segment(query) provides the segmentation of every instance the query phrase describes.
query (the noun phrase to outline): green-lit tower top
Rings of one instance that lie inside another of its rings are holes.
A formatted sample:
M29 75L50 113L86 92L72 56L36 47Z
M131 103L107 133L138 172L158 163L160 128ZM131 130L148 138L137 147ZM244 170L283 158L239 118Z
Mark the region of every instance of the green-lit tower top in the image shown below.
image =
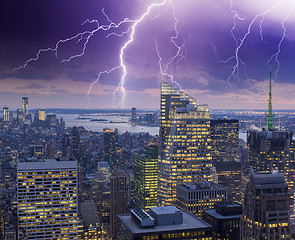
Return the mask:
M268 108L268 112L266 116L267 117L268 131L269 131L273 130L274 116L274 114L272 112L272 100L271 83L271 64L270 62L270 67L269 84L269 93Z

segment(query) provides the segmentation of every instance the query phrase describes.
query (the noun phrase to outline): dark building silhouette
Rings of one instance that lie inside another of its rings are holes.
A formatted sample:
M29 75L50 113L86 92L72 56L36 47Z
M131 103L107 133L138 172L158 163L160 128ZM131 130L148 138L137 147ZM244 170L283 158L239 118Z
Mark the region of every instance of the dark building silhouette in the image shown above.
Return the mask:
M127 193L126 180L126 176L124 172L113 172L111 176L110 183L110 233L115 239L116 237L116 232L117 214L122 214L126 213L127 209Z
M213 227L213 240L240 240L240 220L243 213L243 209L241 204L236 203L232 202L219 202L215 204L213 209L208 209L204 210L203 215L203 219Z

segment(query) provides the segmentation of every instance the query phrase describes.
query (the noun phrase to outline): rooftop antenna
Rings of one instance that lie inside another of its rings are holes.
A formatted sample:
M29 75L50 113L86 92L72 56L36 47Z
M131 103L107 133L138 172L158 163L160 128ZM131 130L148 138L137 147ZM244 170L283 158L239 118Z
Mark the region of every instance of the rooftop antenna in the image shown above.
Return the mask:
M270 61L269 76L269 91L268 108L268 112L266 116L267 118L267 123L268 131L272 131L273 130L274 116L273 112L272 111L272 95L271 82L272 84L271 79L271 63Z

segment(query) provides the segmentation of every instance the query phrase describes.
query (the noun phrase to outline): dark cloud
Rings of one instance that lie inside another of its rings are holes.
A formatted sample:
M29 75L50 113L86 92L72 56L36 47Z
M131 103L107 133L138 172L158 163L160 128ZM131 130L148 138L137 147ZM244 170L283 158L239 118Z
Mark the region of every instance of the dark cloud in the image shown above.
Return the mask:
M45 86L35 83L31 83L29 84L24 87L17 87L14 89L25 89L23 90L28 89L44 89L45 87Z

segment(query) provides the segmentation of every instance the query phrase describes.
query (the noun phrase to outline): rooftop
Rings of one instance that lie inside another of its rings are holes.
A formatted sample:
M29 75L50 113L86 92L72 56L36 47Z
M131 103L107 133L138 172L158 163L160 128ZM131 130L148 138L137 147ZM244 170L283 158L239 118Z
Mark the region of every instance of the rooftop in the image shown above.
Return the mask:
M186 212L183 212L183 224L174 225L156 226L152 228L141 228L136 222L132 220L131 215L132 214L119 214L118 217L130 231L134 234L146 233L155 232L165 232L178 231L182 231L196 229L202 229L211 228L212 226L204 221ZM166 210L161 210L159 209L160 212L166 212L170 213L173 209L174 208L169 208ZM177 208L176 209L179 211Z
M187 190L205 190L222 189L226 189L226 188L218 184L211 182L196 182L192 183L184 183L178 186L179 187L183 188Z
M241 214L237 214L227 215L225 216L217 212L216 213L216 209L208 209L204 210L205 212L218 219L224 219L239 218L243 215Z

